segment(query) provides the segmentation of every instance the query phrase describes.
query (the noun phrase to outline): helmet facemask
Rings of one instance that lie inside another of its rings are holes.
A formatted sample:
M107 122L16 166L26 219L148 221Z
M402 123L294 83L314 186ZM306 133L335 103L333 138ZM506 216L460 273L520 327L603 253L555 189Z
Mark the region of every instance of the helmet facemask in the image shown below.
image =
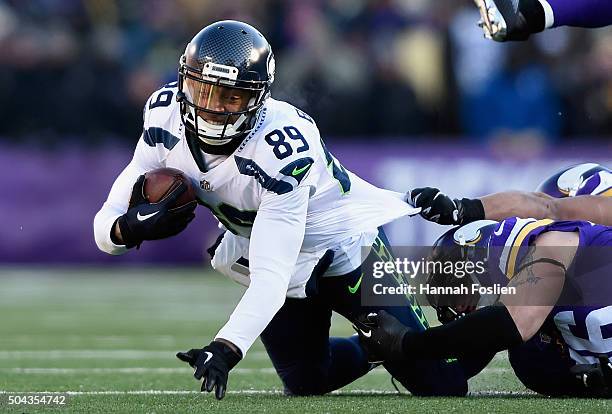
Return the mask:
M441 323L447 323L459 318L472 311L475 310L480 298L479 293L469 294L427 294L428 303L436 310L438 318ZM470 292L473 284L480 284L478 277L473 273L468 273L460 277L452 273L441 271L441 267L437 268L434 266L432 271L428 274L426 283L431 287L436 288L452 288L454 289L464 287ZM428 260L434 263L438 262L446 264L452 262L456 268L458 263L473 262L476 258L474 254L475 246L464 246L457 245L453 246L435 246Z
M269 86L267 82L237 80L238 68L207 62L201 70L188 66L184 55L181 59L179 74L179 89L178 98L181 108L181 117L186 128L197 135L205 144L219 146L227 144L235 138L244 138L254 127L257 114L269 94Z
M480 295L479 290L472 287L491 286L491 278L489 274L489 267L490 247L488 242L497 223L490 220L481 220L459 227L453 228L439 238L434 244L429 260L435 263L443 263L444 266L433 267L427 278L427 284L431 287L451 288L451 290L461 292L469 292L465 294L427 294L428 302L437 310L439 322L446 323L459 318L479 307L489 305L492 298L489 294ZM448 263L453 266L447 267ZM446 269L451 269L450 273Z

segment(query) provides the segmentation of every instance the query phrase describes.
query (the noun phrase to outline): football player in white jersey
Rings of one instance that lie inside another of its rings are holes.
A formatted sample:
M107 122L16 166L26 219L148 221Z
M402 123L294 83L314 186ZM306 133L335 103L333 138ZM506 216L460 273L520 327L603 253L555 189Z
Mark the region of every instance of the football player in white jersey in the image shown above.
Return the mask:
M276 64L269 42L254 28L238 21L221 21L205 27L190 41L180 59L178 80L153 93L145 105L143 131L132 160L116 179L108 198L94 219L95 240L100 249L111 254L123 254L144 241L169 237L183 230L194 216L195 203L172 209L173 202L185 189L184 184L158 203L150 204L142 196L145 172L161 167L174 167L184 172L196 185L198 202L210 209L227 232L214 252L213 265L248 288L226 323L208 346L176 354L195 369L194 377L202 382L201 390L214 391L218 400L224 396L229 371L242 359L259 335L288 393L302 395L322 394L348 384L372 368L356 337L329 338L329 328L332 309L353 322L382 307L371 308L360 303L363 260L391 260L391 255L379 226L401 217L419 212L405 201L405 195L377 188L348 171L326 149L314 120L300 109L269 97ZM416 395L463 395L468 388L460 364L432 361L419 373L384 365L397 379ZM417 332L426 328L428 323L412 296L406 296L402 306L384 308ZM224 268L224 264L232 264L248 261L248 266ZM368 257L362 259L361 248L371 248ZM451 379L440 381L446 371Z

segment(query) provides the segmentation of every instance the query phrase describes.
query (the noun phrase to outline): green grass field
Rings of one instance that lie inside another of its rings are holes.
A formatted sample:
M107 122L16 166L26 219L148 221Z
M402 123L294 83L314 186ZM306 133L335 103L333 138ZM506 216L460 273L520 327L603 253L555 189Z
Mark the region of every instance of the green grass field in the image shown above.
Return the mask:
M199 394L199 384L192 378L192 370L173 356L178 351L207 344L230 313L242 292L241 288L217 275L194 269L122 270L118 268L95 269L46 270L42 269L1 269L0 277L0 412L170 412L314 412L501 412L508 413L547 412L611 412L612 402L592 400L548 399L531 394L515 379L504 356L497 357L490 366L469 384L474 396L463 398L414 398L406 394L397 394L385 370L376 369L361 379L329 396L304 398L289 398L282 395L282 387L261 344L257 343L231 374L226 398L218 403L211 394ZM65 406L8 405L8 396L32 392L68 392L68 398ZM351 327L339 317L333 323L333 334L348 335Z

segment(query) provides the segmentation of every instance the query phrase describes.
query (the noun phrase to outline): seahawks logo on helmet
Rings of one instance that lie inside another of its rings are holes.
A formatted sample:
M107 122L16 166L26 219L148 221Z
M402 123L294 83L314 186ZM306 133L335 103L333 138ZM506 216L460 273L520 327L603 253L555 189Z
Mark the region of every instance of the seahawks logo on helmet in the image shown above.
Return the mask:
M267 67L268 75L270 79L271 84L274 80L276 67L275 66L275 59L273 54L269 54L267 63Z

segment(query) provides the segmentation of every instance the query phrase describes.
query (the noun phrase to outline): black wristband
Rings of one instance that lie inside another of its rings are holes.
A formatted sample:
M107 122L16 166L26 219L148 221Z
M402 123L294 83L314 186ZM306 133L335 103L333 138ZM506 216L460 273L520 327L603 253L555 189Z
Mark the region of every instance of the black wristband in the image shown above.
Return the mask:
M123 239L123 243L127 248L131 248L135 246L139 247L143 240L135 240L132 232L127 224L126 218L124 214L117 219L116 223L118 224L122 239Z
M236 347L235 352L230 346L223 342L218 340L213 340L208 346L223 356L230 370L239 363L242 358L242 352Z
M112 243L114 243L116 245L124 245L124 242L119 240L116 236L115 229L115 227L116 225L117 227L119 218L117 218L113 224L110 231L110 236Z
M522 338L513 320L506 307L499 302L494 305L479 309L459 319L441 326L431 328L419 333L409 332L403 337L402 346L404 355L417 355L422 358L437 359L459 357L476 357L489 352L498 352L522 344Z
M458 210L459 224L462 225L467 224L474 221L481 220L485 220L485 213L483 204L480 199L472 199L464 198L460 200L455 200L456 205L458 206Z

